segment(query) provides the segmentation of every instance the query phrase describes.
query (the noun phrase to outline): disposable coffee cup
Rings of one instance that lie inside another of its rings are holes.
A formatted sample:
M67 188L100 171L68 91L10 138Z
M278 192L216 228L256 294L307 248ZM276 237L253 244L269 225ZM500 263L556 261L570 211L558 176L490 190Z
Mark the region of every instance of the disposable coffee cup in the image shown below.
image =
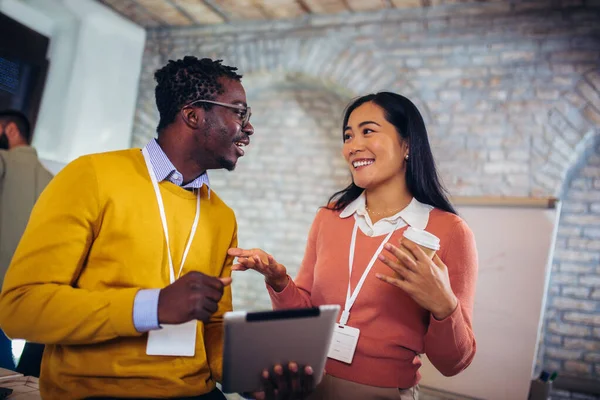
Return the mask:
M403 242L407 240L412 242L419 246L427 255L428 257L433 258L435 254L440 248L440 239L434 235L424 230L417 229L412 227L408 227L403 234Z

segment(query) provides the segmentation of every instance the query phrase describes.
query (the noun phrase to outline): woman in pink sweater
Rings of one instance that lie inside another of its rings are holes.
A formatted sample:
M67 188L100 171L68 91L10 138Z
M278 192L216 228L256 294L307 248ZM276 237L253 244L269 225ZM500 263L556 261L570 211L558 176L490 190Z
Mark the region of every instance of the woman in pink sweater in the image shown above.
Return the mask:
M318 306L325 304L340 304L342 310L336 331L343 332L350 348L341 347L330 353L326 366L326 375L310 399L415 399L418 395L420 355L425 353L436 368L446 376L456 375L471 363L477 349L471 321L477 272L477 254L473 234L448 201L438 177L424 122L416 106L409 99L394 93L383 92L360 97L348 106L343 123L343 155L352 174L352 184L332 196L328 206L319 210L310 230L305 255L295 281L287 275L286 268L260 249L230 249L230 254L239 258L234 270L253 269L263 274L275 309ZM440 238L440 247L432 260L418 246L402 240L403 232L409 227L424 230Z

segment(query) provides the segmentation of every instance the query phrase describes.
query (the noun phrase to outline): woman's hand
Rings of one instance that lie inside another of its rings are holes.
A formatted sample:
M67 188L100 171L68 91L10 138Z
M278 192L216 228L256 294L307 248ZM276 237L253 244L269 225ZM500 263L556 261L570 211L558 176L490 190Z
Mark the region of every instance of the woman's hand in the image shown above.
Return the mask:
M394 257L387 257L381 254L378 258L395 272L395 278L377 273L377 278L403 290L417 303L425 309L431 312L436 319L441 320L451 315L458 305L458 301L451 288L447 266L441 261L437 254L431 260L419 246L409 241L402 241L402 245L407 251L387 243L385 249Z
M260 249L251 249L247 250L239 248L230 248L227 254L238 258L238 263L232 266L232 271L244 271L250 269L254 270L262 274L265 278L265 282L271 286L276 292L280 292L287 286L289 278L285 267L281 264L277 263L271 255Z
M308 366L301 368L294 362L290 362L286 367L279 365L273 367L271 372L264 370L261 377L263 391L254 393L251 395L254 399L261 400L299 400L307 398L313 389L314 381L312 368Z

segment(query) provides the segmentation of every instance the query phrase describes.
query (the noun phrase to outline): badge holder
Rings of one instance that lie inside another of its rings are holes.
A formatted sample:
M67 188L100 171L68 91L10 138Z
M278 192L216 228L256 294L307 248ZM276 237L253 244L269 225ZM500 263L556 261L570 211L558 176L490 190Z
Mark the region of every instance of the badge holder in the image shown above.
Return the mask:
M184 356L193 357L195 354L197 323L196 319L179 325L162 325L162 329L150 331L148 335L146 354L154 356Z

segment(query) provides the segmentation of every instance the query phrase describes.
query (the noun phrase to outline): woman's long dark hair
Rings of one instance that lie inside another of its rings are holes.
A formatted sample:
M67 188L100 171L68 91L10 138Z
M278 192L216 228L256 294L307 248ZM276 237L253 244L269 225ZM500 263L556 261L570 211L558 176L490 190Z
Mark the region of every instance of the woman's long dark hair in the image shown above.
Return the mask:
M427 133L423 119L417 108L408 98L392 92L378 92L380 93L365 95L354 100L346 107L343 123L342 130L346 127L350 116L353 111L364 103L371 102L382 108L387 121L394 125L401 138L408 141L410 158L407 162L406 175L407 188L415 199L421 202L451 213L458 214L447 198L446 191L440 181L428 139ZM344 209L350 203L360 196L364 189L357 186L352 182L348 187L332 195L329 200L327 208L337 211Z

